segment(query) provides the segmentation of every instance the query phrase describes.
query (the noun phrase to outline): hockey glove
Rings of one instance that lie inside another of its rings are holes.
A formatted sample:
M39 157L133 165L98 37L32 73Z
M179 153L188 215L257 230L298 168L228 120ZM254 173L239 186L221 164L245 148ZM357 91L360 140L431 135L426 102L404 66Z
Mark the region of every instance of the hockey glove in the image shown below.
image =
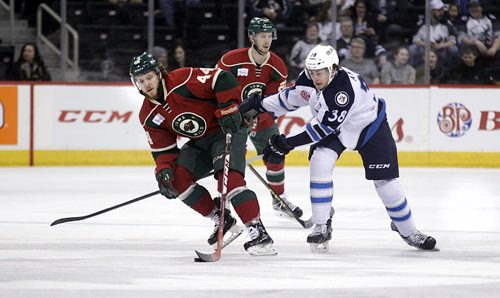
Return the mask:
M160 192L162 195L169 199L175 199L179 194L172 184L173 178L173 174L172 169L167 168L162 170L156 174L156 179L157 179Z
M263 96L259 93L253 93L241 103L238 108L240 112L240 113L244 114L253 110L257 111L257 113L261 113L265 112L265 110L262 106L262 102Z
M283 162L285 158L285 155L295 148L287 143L285 135L281 134L282 135L273 135L269 140L267 146L263 150L263 160L267 163L278 164Z
M242 117L238 110L238 105L233 103L234 104L228 104L219 106L219 109L214 112L218 120L219 125L224 133L235 132L241 127L242 121Z

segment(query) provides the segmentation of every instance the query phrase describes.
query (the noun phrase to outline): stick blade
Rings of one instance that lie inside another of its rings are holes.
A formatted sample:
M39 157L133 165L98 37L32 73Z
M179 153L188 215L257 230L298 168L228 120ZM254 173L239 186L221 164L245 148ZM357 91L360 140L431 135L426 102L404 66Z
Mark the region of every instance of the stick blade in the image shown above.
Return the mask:
M208 254L202 253L196 250L195 251L196 255L197 254L199 261L196 262L214 262L218 261L221 257L221 253L220 250L215 251L214 253Z
M305 228L308 229L312 227L313 226L312 217L305 221L297 218L296 217L297 221Z
M54 226L60 224L72 221L77 221L83 219L80 217L69 217L67 218L61 218L56 220L50 224L50 226Z

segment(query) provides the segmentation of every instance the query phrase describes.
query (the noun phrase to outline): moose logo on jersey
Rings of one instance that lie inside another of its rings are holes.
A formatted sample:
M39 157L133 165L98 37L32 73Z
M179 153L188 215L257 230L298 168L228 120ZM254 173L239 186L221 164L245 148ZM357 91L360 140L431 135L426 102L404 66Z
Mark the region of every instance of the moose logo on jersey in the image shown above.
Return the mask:
M183 113L179 115L174 119L172 123L173 123L172 128L178 133L190 137L197 137L201 136L205 133L207 126L205 120L201 117L193 113L186 112L188 113Z
M251 83L242 88L242 98L243 100L247 98L248 98L248 96L256 92L258 93L262 93L266 86L264 83L256 82L252 83Z

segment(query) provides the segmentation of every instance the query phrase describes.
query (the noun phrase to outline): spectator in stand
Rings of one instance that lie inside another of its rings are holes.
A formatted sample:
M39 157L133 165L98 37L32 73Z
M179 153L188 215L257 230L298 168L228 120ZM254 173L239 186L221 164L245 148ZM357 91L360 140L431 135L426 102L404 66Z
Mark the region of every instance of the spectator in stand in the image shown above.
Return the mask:
M162 65L164 69L169 70L168 57L168 53L166 49L160 46L156 46L152 48L151 52L150 52L157 61Z
M408 33L412 31L417 21L417 16L409 12L410 3L406 0L389 1L385 0L372 0L371 3L373 6L373 11L376 15L379 26L379 35L382 40L379 41L392 47L392 44L400 44Z
M293 11L293 1L289 0L251 0L250 9L250 17L265 17L277 25L283 25L290 17Z
M51 77L40 54L37 46L33 43L25 43L21 49L20 56L17 60L13 65L11 72L8 76L9 80L30 81L50 81Z
M452 65L458 61L459 51L456 42L456 37L450 34L447 26L441 23L444 13L444 3L440 0L431 0L431 18L430 23L431 27L430 32L430 36L431 48L437 51L440 59L445 66ZM425 52L426 36L426 25L422 25L413 39L413 44L409 47L410 55L410 63L414 66L420 66L423 62Z
M470 15L466 22L464 32L461 32L459 39L462 45L469 46L475 46L480 56L487 58L491 58L496 56L500 47L500 40L499 31L495 32L495 27L498 31L498 23L496 19L493 15L484 15L482 6L480 0L470 0L468 3L468 8Z
M387 62L383 67L381 73L381 84L415 84L416 76L416 72L414 68L408 63L409 57L409 53L407 47L402 46L397 49L394 59L394 62Z
M365 40L367 46L366 48L365 57L369 57L372 58L381 53L386 51L382 46L378 44L379 36L379 32L380 26L375 15L371 11L369 6L367 0L356 0L352 9L351 17L353 21L354 31L354 35L361 37Z
M467 20L467 17L461 15L459 7L455 4L454 4L449 5L446 21L446 23L449 27L453 28L454 33L456 34L460 31L463 31L465 26L465 20Z
M304 68L304 62L311 49L320 44L319 33L319 28L317 22L308 22L306 30L305 38L297 41L292 48L288 63L289 65L288 69L289 77L293 79L297 78L300 73Z
M450 73L449 83L462 84L478 84L476 85L492 84L492 81L490 80L488 72L485 71L484 67L477 62L477 52L475 48L471 46L467 46L461 49L461 56L462 62L454 69Z
M187 67L192 67L197 65L197 63L196 59L194 55L187 55L187 53L186 49L183 44L182 41L178 40L175 44L172 51L173 55L173 60L171 64L171 69L173 70L178 68ZM189 57L189 61L188 59L187 57Z
M445 83L446 78L447 74L447 69L443 66L435 49L431 49L429 55L430 77L430 84L440 84ZM423 66L416 69L416 79L419 84L424 84L424 68Z
M379 72L373 60L364 58L364 54L366 46L365 42L362 38L356 37L351 42L351 55L347 58L340 62L340 67L345 67L361 75L367 84L380 84Z
M317 15L313 20L317 21L319 30L319 36L322 42L326 43L331 44L331 37L334 27L332 23L332 14L331 3L332 2L328 1L323 4L322 8ZM337 39L340 35L340 30L337 30L337 26L335 26Z
M340 32L341 34L337 40L337 50L340 61L350 56L350 47L351 41L354 37L354 28L352 19L347 16L345 17L341 17L340 22Z

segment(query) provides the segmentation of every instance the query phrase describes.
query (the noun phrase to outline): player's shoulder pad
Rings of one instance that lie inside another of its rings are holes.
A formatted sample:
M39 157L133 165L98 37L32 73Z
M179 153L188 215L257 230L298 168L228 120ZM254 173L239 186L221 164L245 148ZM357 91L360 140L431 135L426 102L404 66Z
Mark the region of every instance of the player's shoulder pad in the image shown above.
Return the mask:
M235 49L228 52L223 55L220 59L218 65L221 67L230 67L241 64L250 63L251 63L250 59L248 55L248 48L238 48L240 49Z
M349 77L348 73L341 68L332 80L328 85L323 92L323 96L326 102L330 109L335 109L333 108L339 106L341 107L350 106L354 100L355 95L354 90Z
M184 67L186 68L179 68L172 71L167 74L166 83L167 90L171 90L185 83L189 80L192 75L194 69L189 67Z
M305 70L303 70L299 75L295 83L295 86L303 86L307 87L316 88L312 80L308 78L305 72Z
M278 74L278 76L282 78L286 78L288 75L288 70L285 63L284 62L279 56L272 52L270 52L270 57L266 64L267 65L272 68L274 72Z

